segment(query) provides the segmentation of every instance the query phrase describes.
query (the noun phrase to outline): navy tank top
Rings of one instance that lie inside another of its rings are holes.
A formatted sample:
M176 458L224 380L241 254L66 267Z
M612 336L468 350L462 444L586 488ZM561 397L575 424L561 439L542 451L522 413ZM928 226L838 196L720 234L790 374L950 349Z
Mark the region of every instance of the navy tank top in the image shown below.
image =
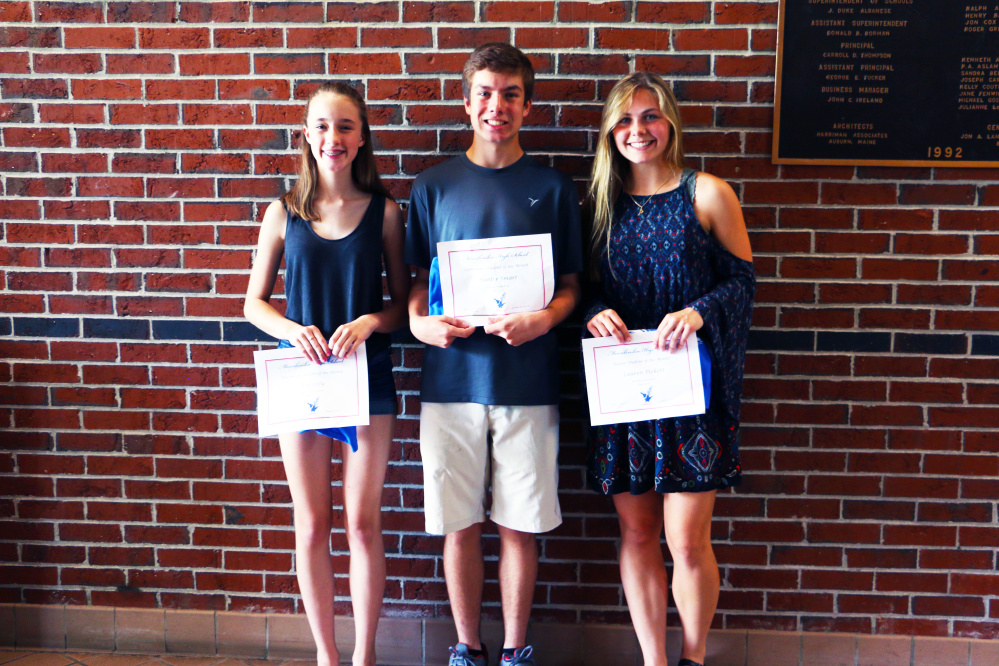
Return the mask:
M382 274L382 232L385 198L374 194L361 220L351 233L340 239L332 240L321 237L313 229L310 222L287 211L285 239L285 272L286 318L303 325L316 325L329 340L337 327L362 315L380 311L384 308ZM389 334L374 333L367 339L366 352L369 359L390 347Z

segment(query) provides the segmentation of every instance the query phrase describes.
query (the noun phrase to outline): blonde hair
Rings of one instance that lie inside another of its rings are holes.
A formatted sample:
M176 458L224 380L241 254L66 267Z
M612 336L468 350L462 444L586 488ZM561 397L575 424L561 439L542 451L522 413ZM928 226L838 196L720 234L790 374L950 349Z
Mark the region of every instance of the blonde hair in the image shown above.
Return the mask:
M630 169L630 162L620 154L615 143L613 131L630 106L635 93L641 89L649 90L656 98L661 111L671 126L670 141L664 154L665 161L679 172L684 168L684 156L682 144L682 130L677 101L669 86L657 74L646 72L635 72L620 80L610 92L604 106L592 170L589 194L594 215L591 241L591 251L594 259L609 248L610 234L614 203L620 193Z
M354 184L363 192L391 197L388 191L382 183L376 168L366 105L360 93L352 87L342 82L327 82L315 89L309 97L304 110L302 121L303 126L307 125L310 106L313 99L322 94L333 94L347 98L356 106L360 117L363 142L351 166L351 173ZM314 201L318 180L318 166L304 135L301 139L301 153L299 161L298 179L289 191L282 197L282 201L287 210L305 220L314 221L319 219L319 214L315 211Z

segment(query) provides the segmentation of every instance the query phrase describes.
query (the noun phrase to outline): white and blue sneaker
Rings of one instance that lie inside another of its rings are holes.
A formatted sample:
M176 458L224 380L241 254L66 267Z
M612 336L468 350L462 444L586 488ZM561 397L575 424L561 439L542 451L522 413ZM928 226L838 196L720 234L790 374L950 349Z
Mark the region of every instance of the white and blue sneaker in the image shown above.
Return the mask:
M448 666L487 666L488 662L484 644L482 648L482 654L478 656L472 656L467 645L459 642L456 646L449 648L450 652L450 656Z
M512 654L504 654L499 665L503 666L535 666L535 662L532 657L533 649L530 645L514 650Z

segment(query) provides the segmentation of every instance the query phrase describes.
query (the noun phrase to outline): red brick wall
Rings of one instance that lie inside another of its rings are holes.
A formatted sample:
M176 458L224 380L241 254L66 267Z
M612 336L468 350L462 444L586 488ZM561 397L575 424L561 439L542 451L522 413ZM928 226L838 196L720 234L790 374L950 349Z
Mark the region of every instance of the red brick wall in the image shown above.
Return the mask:
M239 315L258 224L264 206L290 184L300 100L317 81L336 76L363 87L371 104L380 169L401 200L418 172L468 145L457 72L470 48L486 40L507 39L528 51L539 72L536 103L522 142L535 154L584 181L601 100L617 77L639 67L673 79L687 125L691 164L729 179L745 204L760 280L743 411L745 485L719 498L714 533L724 579L718 626L999 637L996 421L999 416L999 171L938 168L776 167L770 161L777 2L390 2L0 2L0 234L0 379L0 539L0 601L184 608L296 610L288 497L275 440L256 438L251 354L261 338ZM575 330L565 330L563 526L542 540L536 619L627 622L616 569L616 522L606 500L583 489ZM387 614L408 616L447 615L438 539L423 535L417 429L420 348L404 343L395 355L403 412L384 497L389 569ZM495 562L490 562L487 599L496 617ZM335 563L346 572L345 540L335 534Z

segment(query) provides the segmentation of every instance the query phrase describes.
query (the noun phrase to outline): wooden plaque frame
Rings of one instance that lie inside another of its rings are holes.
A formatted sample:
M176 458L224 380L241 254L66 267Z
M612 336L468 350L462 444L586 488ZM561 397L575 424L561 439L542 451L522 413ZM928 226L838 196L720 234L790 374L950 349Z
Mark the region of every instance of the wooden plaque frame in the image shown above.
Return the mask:
M999 167L999 0L780 0L779 10L777 66L772 160L777 164Z

